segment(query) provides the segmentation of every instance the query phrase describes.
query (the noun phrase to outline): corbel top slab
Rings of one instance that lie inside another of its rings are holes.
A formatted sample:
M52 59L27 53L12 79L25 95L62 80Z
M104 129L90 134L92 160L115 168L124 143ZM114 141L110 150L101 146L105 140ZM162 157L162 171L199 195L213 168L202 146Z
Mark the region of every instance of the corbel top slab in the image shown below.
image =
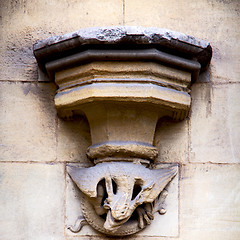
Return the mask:
M45 64L50 61L53 61L60 58L68 56L74 53L82 51L90 45L92 45L98 48L104 48L104 45L111 45L117 48L123 48L126 46L134 46L137 48L158 48L162 51L170 52L174 55L197 61L201 64L201 71L205 70L208 66L210 62L212 54L212 49L209 42L181 33L161 28L148 28L124 26L118 26L116 27L98 27L82 29L77 31L59 36L54 36L44 40L39 41L33 45L34 53L40 68L45 69Z

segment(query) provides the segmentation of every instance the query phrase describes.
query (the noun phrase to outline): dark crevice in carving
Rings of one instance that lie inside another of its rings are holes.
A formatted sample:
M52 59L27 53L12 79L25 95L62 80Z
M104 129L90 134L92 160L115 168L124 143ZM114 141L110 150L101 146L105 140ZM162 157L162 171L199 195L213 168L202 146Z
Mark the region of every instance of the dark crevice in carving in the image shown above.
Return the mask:
M140 185L135 183L134 186L131 200L135 199L137 195L141 192L142 188Z
M105 179L102 179L98 184L97 188L98 190L98 196L99 194L99 189L100 185L103 190L101 198L102 196L101 204L102 208L104 204L105 199L109 196L108 195L106 190L106 186Z
M113 180L115 179L112 179L112 183L113 193L116 194L117 192L117 185L115 181Z

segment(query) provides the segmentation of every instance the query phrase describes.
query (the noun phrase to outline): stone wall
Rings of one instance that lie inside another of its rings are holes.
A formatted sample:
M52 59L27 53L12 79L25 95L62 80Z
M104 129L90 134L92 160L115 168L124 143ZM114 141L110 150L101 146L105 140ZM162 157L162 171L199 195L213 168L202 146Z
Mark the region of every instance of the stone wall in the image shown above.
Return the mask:
M164 225L153 222L152 231L146 231L124 239L205 240L218 240L225 239L236 240L240 238L240 96L240 44L240 2L236 0L204 0L198 1L178 0L152 0L148 1L138 0L87 0L83 1L67 0L23 0L19 1L9 0L2 0L0 4L0 67L0 217L0 239L39 240L64 240L109 239L85 226L80 233L74 234L68 231L66 226L73 223L78 210L77 194L65 171L67 161L82 166L90 166L85 154L86 149L91 143L89 127L85 118L69 121L64 121L57 117L53 99L57 86L42 76L38 76L37 64L32 51L32 46L36 41L55 35L59 35L86 27L124 25L167 28L209 41L213 49L213 56L209 70L201 75L199 81L192 86L192 107L189 117L181 123L163 119L158 122L155 138L155 144L160 152L156 163L179 163L179 175L176 181L178 192L178 199L173 207L177 216L171 220L167 219Z

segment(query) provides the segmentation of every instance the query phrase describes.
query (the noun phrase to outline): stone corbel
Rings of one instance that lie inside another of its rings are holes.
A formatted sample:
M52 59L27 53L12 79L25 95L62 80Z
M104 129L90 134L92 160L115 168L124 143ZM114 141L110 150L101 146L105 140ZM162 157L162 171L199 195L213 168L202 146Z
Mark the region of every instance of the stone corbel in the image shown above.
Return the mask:
M153 143L156 124L160 117L167 116L177 120L183 120L188 114L191 102L190 91L191 84L197 80L200 72L206 70L211 60L212 51L210 43L179 33L157 28L121 27L83 29L73 33L54 37L38 42L34 45L34 53L41 70L59 86L55 98L55 103L59 116L65 118L84 114L89 122L91 133L92 144L87 150L87 156L96 165L89 168L68 167L68 172L71 177L83 194L82 208L85 219L95 229L105 234L119 236L133 234L146 227L153 219L156 211L164 215L163 203L167 193L165 189L177 173L177 166L173 165L160 169L151 169L151 165L159 153Z

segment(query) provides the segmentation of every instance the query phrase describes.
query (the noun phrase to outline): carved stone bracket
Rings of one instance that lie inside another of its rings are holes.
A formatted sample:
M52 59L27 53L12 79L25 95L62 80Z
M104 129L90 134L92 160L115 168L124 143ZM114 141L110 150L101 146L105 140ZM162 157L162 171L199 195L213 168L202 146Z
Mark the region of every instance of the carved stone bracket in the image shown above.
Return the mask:
M162 169L152 169L148 168L157 156L158 151L153 145L153 141L156 124L159 118L166 116L171 117L176 120L183 120L188 114L191 102L190 91L190 86L197 79L200 72L206 70L211 60L212 51L209 43L183 34L164 29L154 28L126 27L111 27L107 28L97 28L83 29L73 33L54 37L39 42L34 45L34 53L41 70L59 86L55 98L55 105L60 117L67 118L76 115L86 115L90 125L92 144L87 150L87 156L96 166L89 168L79 168L69 167L68 172L72 179L83 193L82 206L83 213L88 223L97 230L106 234L119 236L132 234L144 228L153 220L155 212L166 213L162 206L167 194L165 188L177 173L177 166L173 166Z

